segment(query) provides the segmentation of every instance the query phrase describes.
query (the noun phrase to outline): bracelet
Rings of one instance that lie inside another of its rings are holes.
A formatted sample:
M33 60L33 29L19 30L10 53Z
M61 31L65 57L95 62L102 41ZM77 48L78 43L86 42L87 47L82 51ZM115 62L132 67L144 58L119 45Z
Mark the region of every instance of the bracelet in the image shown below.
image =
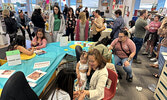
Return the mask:
M127 61L130 62L131 61L131 57L129 56Z

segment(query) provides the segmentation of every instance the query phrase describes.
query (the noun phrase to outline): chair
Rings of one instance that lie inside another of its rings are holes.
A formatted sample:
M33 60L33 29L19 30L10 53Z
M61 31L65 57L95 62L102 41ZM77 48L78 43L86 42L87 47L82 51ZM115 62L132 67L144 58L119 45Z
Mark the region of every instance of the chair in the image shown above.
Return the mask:
M81 46L76 46L75 49L76 54L77 62L80 61L80 56L82 52L82 50Z
M23 73L24 72L19 71L15 73L7 80L7 82L5 84L4 88L3 88L0 100L39 100L38 96L36 94L31 88L28 83Z
M108 80L109 78L112 82L111 85L109 89L106 87L105 88L104 92L104 96L103 100L110 100L115 96L117 83L118 76L116 72L112 71L112 70L107 68L108 72Z

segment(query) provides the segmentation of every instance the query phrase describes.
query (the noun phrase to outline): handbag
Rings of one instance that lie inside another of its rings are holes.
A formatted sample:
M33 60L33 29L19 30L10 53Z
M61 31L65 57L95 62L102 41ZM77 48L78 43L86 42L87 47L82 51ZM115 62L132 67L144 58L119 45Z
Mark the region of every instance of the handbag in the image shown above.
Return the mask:
M100 32L105 30L106 28L103 23L103 26L100 28L96 27L96 32Z

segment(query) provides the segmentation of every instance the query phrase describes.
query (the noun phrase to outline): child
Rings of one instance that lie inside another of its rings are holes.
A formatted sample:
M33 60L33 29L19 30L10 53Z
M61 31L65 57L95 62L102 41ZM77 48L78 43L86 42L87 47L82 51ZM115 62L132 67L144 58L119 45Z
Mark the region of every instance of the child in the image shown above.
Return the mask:
M91 67L88 67L88 61L87 63L88 55L84 50L81 54L80 59L80 60L77 64L76 68L77 78L79 83L79 87L83 86L82 87L82 90L84 90L86 86L87 78L87 76L89 76L91 71ZM88 73L87 71L88 69Z
M43 98L42 100L73 100L74 82L75 78L76 80L76 75L74 70L65 68L61 70L60 71L56 77L55 83L53 83L52 87L51 87L49 92L46 95L46 97L49 95L49 98ZM45 97L45 95L43 96Z
M24 47L26 46L25 43L25 37L20 35L19 35L17 36L16 36L15 40L9 45L8 50L9 51L14 50L18 50L22 53L30 56L33 55L35 48L33 47L32 46L31 50L28 50Z
M37 49L37 50L43 48L45 48L47 43L46 37L45 36L43 32L43 29L39 28L37 31L36 35L32 41L31 44L32 47L36 47L34 48Z

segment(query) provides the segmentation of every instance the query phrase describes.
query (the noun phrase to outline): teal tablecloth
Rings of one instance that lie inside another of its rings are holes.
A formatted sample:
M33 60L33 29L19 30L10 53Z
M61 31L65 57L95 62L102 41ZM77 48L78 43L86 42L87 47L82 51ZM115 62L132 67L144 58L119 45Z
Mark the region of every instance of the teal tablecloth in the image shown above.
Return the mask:
M26 77L28 75L31 73L36 70L40 70L48 73L45 74L45 75L36 82L37 84L38 85L33 88L32 88L37 95L39 96L42 91L46 85L56 69L63 58L66 54L67 54L71 55L76 56L75 51L75 50L70 48L69 46L74 44L74 41L68 43L68 46L62 47L60 47L60 43L59 42L53 43L49 43L46 48L43 48L44 51L46 51L46 54L41 55L37 55L33 58L29 60L22 60L22 64L20 65L12 66L8 66L8 64L7 63L0 67L0 70L16 70L16 72L18 71L22 71ZM39 62L43 62L44 61L50 61L50 66L48 67L37 69L33 69L35 63ZM0 88L4 88L3 87L8 79L6 78L0 78ZM88 47L84 47L83 50L88 51ZM82 44L83 46L83 41ZM66 50L68 51L65 51Z

